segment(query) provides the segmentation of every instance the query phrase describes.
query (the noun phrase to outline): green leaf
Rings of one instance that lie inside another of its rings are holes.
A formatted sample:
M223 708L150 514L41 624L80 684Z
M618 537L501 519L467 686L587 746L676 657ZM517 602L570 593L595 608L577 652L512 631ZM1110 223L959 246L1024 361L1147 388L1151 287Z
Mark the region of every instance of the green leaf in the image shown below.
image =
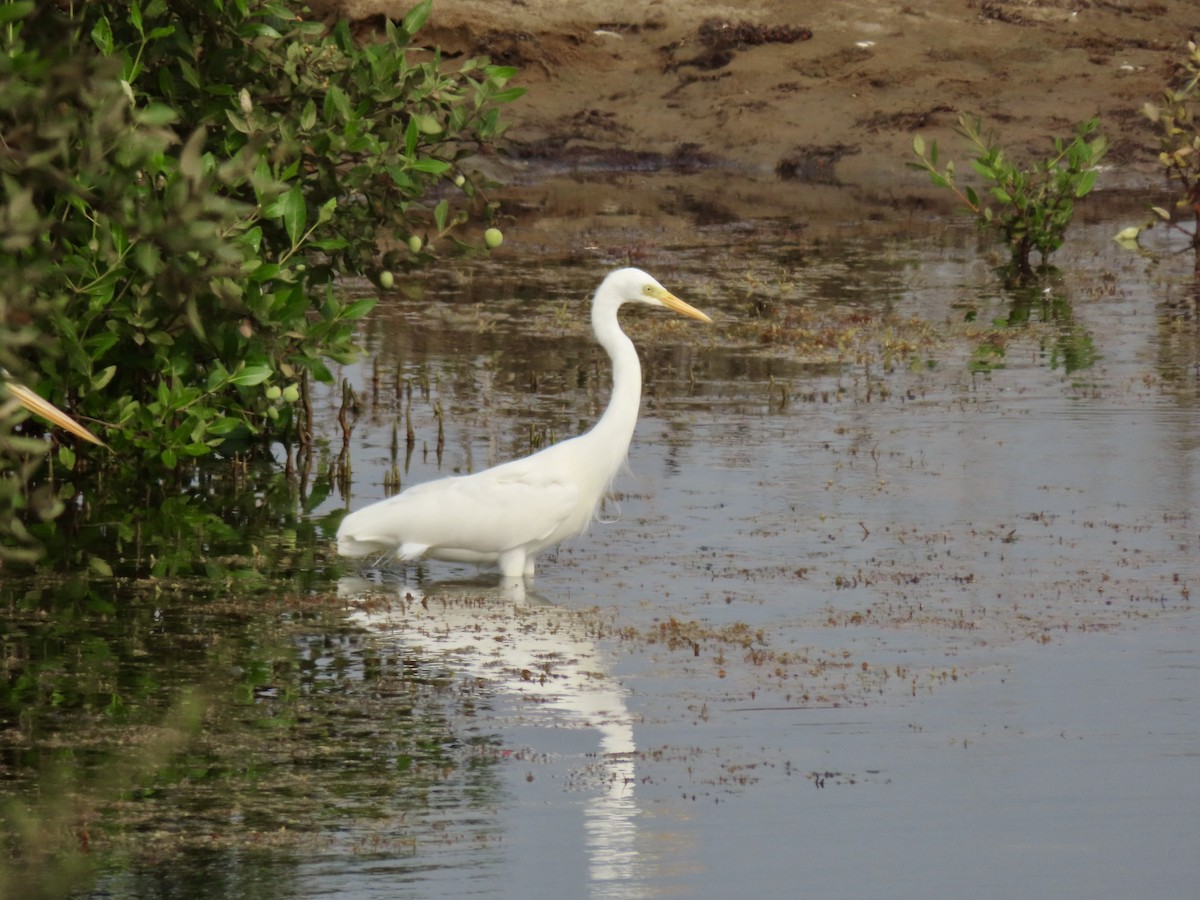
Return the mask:
M93 42L102 53L107 56L111 56L114 51L114 45L113 36L110 23L106 17L101 16L92 28L91 35ZM24 4L16 4L19 6Z
M110 565L102 558L95 556L89 556L88 561L88 569L94 575L101 577L109 578L113 576L113 571Z
M919 134L914 135L912 144L915 154L923 158L925 154L925 144L923 138Z
M271 376L272 372L271 367L265 364L258 364L245 366L233 374L230 378L231 383L242 386L253 386L261 383Z
M372 297L367 298L363 298L352 303L342 310L340 317L349 320L355 320L360 318L370 312L378 304L378 298Z
M500 104L513 102L523 96L527 93L527 89L518 87L493 92L488 98L491 102Z
M226 116L229 121L237 131L243 134L250 135L252 130L245 116L238 112L232 109L225 110Z
M349 241L343 238L329 238L318 240L310 241L306 246L325 252L340 250L344 249L350 246Z
M977 174L989 180L996 180L996 174L993 169L980 160L977 159L972 161L972 167Z
M225 381L228 375L223 365L218 360L209 371L206 381L206 392L212 392L218 389Z
M277 277L280 272L280 267L274 263L262 263L256 259L253 266L244 267L243 271L247 273L250 280L255 283L261 283L269 281Z
M27 17L33 12L35 5L33 2L9 2L0 7L0 24L3 24Z
M201 86L199 76L196 69L191 62L186 59L180 57L176 59L176 63L184 80L187 84L195 89L199 90Z
M280 32L268 24L260 22L261 23L254 23L251 27L252 34L257 37L264 37L277 40L283 37Z
M210 423L207 429L208 434L220 437L224 437L237 430L242 424L238 419L231 416L223 416Z
M516 75L519 70L514 66L489 65L484 69L489 79L496 87L500 87L510 79Z
M326 122L331 123L338 119L344 122L352 118L351 107L346 93L336 84L330 84L327 90L323 111Z
M419 131L415 119L410 118L405 131L405 155L410 158L415 157L417 147L419 140Z
M411 121L415 122L417 128L420 133L430 135L438 135L442 133L444 129L441 123L435 116L428 114L418 114L413 116Z
M287 233L293 247L298 246L306 224L306 206L302 187L298 184L278 198L264 210L264 214L270 219L282 219Z
M410 188L414 183L413 181L403 169L395 165L385 167L385 171L397 187L404 189Z
M100 391L111 381L115 374L117 369L116 365L109 365L91 378L91 387L92 391Z
M1076 185L1074 194L1076 198L1081 198L1088 194L1093 188L1096 182L1098 173L1094 169L1087 172L1083 173Z
M423 0L406 15L403 20L402 25L403 30L410 36L416 34L425 24L430 14L432 6L432 0Z
M305 361L305 366L311 373L316 381L326 384L330 384L334 382L333 375L323 361L319 359L314 358Z
M451 164L440 160L427 158L414 161L409 168L428 174L440 175L450 170Z
M444 232L446 227L446 219L448 212L448 201L443 199L435 206L434 213L434 217L437 228L439 232Z
M310 491L308 496L304 502L303 507L305 513L311 513L325 501L332 489L332 479L319 479L311 485Z
M302 129L306 131L310 130L315 126L317 114L316 107L314 101L310 98L304 106L300 116L300 124Z
M248 230L241 236L240 240L256 254L259 254L263 236L262 228L257 225Z

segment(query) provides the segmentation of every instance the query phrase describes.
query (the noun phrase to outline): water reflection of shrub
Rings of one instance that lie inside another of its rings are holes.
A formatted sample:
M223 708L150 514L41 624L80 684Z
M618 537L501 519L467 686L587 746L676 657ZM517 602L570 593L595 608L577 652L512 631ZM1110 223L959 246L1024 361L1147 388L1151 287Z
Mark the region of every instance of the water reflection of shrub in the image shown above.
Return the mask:
M1097 361L1098 354L1090 331L1076 320L1072 303L1063 292L1049 287L1027 287L1007 291L1008 304L1006 314L993 319L991 328L984 331L976 341L968 366L972 372L981 373L1005 367L1008 343L1021 337L1035 335L1039 343L1042 357L1052 369L1062 368L1065 374L1089 368ZM975 315L973 311L967 314L969 318Z
M248 472L239 488L210 473L184 493L164 497L161 485L110 491L126 500L71 511L44 532L49 564L35 574L9 570L0 588L4 614L4 677L0 682L0 757L6 792L0 802L0 896L60 897L85 888L98 877L128 886L154 877L164 861L185 867L183 858L199 849L218 856L253 849L272 852L278 866L298 866L296 850L339 841L411 846L421 835L435 794L459 796L462 809L487 807L495 794L494 763L499 756L490 736L464 725L477 698L453 673L401 648L373 649L344 618L345 603L320 590L335 573L323 558L325 525L306 516L323 493L303 490L283 473Z

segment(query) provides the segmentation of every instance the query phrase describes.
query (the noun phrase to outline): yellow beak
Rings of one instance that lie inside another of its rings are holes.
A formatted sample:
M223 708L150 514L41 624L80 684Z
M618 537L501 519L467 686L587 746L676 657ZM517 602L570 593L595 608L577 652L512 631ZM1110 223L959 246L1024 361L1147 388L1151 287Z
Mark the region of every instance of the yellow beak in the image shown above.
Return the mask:
M664 290L660 293L654 291L654 296L665 306L674 311L701 321L712 324L712 320L709 316Z
M99 446L106 446L103 441L81 424L24 386L11 382L4 382L4 389L26 409L57 426Z

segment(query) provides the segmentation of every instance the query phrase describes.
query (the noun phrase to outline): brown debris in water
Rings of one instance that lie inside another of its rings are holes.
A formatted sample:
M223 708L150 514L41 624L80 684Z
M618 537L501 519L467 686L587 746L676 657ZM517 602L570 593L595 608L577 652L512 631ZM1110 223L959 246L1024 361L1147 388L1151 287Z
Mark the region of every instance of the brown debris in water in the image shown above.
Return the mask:
M715 70L727 66L733 59L735 52L770 43L783 43L788 44L811 39L813 34L810 28L781 25L768 26L747 22L732 22L727 19L706 19L698 28L697 37L705 49L691 59L669 62L666 71L674 71L684 66L692 66L704 70ZM685 43L678 42L664 48L670 57Z
M779 161L776 166L776 174L783 180L830 184L837 184L835 169L838 162L845 156L856 155L860 152L860 147L842 144L831 145L805 145L797 148L790 154Z
M790 26L768 26L745 22L735 23L719 19L707 19L697 31L702 42L709 46L732 46L740 49L749 46L757 46L769 43L792 43L802 40L810 40L813 34L810 28Z

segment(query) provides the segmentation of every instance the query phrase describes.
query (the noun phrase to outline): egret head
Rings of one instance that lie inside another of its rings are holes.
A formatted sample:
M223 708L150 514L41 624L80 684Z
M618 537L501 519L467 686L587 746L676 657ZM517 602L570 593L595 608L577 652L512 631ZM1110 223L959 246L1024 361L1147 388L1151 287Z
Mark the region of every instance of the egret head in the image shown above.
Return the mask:
M707 323L712 321L709 316L673 295L648 273L636 268L625 268L613 272L608 275L598 291L596 298L598 304L603 297L615 300L617 305L627 302L663 307Z

